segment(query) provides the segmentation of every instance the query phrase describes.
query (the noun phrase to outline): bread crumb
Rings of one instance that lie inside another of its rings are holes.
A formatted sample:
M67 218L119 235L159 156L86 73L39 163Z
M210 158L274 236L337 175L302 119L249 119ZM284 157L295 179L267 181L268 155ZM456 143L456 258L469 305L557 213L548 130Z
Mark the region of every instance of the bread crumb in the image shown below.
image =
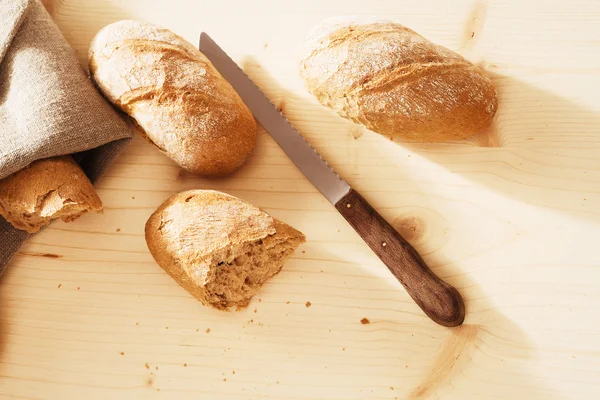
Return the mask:
M360 321L362 325L370 324L370 320L367 318L362 318Z
M187 367L187 363L184 363L183 366L186 367Z
M61 288L62 284L60 284L56 287L58 288Z
M260 298L257 300L260 302L262 302L262 299Z
M306 251L302 250L302 254L305 254L305 252Z
M225 383L227 379L225 378L223 378L223 380Z
M390 386L390 390L394 390L394 387L392 386Z
M199 332L199 328L195 330L197 331L195 332Z
M157 366L154 368L157 370L160 368Z
M286 304L290 304L290 301L286 301Z
M310 301L307 301L305 305L307 308L311 307L311 305L312 305Z
M135 200L135 197L134 196L130 197L133 199L131 200Z
M276 381L276 384L279 384L279 381Z
M145 367L146 369L150 369L150 367L148 363L145 363Z
M124 352L120 352L120 355L123 356L124 354Z
M342 348L342 351L345 351L345 348Z
M168 325L167 327L166 325L165 329L169 329Z
M116 232L120 232L121 230L122 229L118 228L117 227Z
M232 372L232 374L235 374L236 373L234 369Z
M207 328L206 331L207 334L210 333L211 329L210 331L210 328Z
M80 287L77 287L77 290L80 290Z
M259 312L258 311L255 307L254 312L255 313Z
M363 134L364 133L364 129L362 126L358 125L352 125L350 132L349 131L350 135L351 136L355 139L356 139L360 138Z
M136 322L136 326L140 325L139 324L139 322Z

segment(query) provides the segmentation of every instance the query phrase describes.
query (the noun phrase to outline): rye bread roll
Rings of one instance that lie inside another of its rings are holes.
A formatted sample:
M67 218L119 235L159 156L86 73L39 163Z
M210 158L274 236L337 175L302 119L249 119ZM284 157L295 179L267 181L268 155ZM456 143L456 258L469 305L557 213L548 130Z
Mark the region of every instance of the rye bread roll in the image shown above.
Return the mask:
M83 171L71 156L60 156L35 161L25 168L0 180L0 214L17 229L33 233L57 219L69 222L74 220L87 212L102 212L102 203L91 183Z
M310 53L301 63L301 74L309 91L324 105L331 108L341 116L363 125L369 129L386 136L410 141L435 142L462 139L479 132L490 124L497 108L497 92L491 81L481 69L453 51L429 41L409 28L390 22L365 22L337 19L328 21L313 30L309 38Z
M149 218L145 227L145 237L150 252L158 264L184 288L204 304L219 309L227 309L234 306L238 308L246 307L265 282L280 271L284 263L305 239L303 234L285 223L270 216L265 212L242 200L224 193L208 190L191 190L174 195L163 203Z
M216 70L207 58L194 46L169 30L155 25L138 21L124 20L107 26L100 31L92 41L89 52L89 66L92 77L106 98L132 118L142 134L179 165L188 171L207 176L218 176L230 173L242 165L253 149L256 138L256 123L251 113L231 86Z

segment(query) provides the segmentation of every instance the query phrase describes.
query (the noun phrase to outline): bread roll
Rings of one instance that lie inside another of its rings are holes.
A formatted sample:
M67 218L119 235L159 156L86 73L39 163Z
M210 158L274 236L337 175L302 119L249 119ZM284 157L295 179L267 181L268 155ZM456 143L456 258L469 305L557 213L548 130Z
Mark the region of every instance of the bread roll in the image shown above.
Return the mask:
M54 220L61 219L68 222L76 219L88 211L97 212L102 212L102 203L86 175L70 156L60 156L36 161L25 168L0 180L0 214L16 228L32 233L36 232Z
M324 105L331 108L343 117L361 124L374 131L387 136L411 141L432 142L462 139L476 133L489 125L497 109L497 93L491 81L482 70L451 50L432 43L415 32L401 25L388 22L373 22L364 24L354 23L328 23L324 26L316 28L309 40L311 51L301 63L301 74L309 91Z
M305 239L302 233L248 203L230 195L210 190L191 190L174 195L162 204L150 217L145 226L145 237L150 252L158 264L184 288L203 303L218 309L226 309L233 306L240 308L246 307L265 282L280 271L284 263Z
M231 86L216 70L205 56L187 41L168 30L152 24L127 20L111 24L101 30L92 41L89 53L90 72L98 87L109 100L134 119L143 134L168 156L186 170L207 176L218 176L230 173L242 165L254 147L256 138L256 124L251 113Z

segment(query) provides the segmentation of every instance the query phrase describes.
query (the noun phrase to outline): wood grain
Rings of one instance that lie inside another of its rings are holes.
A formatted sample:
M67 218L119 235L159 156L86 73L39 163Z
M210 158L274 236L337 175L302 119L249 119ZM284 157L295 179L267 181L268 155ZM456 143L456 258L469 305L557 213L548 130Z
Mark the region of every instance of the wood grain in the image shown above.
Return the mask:
M346 195L335 204L336 208L406 289L408 293L419 306L434 322L447 327L454 327L462 324L465 317L465 306L462 298L456 289L435 276L419 254L401 235L397 230L393 227L355 190L351 189Z
M97 186L105 207L104 215L89 215L72 224L57 223L33 238L11 264L0 282L0 398L51 399L398 399L596 399L600 391L600 320L596 317L600 302L600 149L600 3L594 0L553 1L519 0L477 1L268 1L116 1L54 0L52 10L58 24L83 61L93 34L105 24L124 18L138 18L165 25L194 43L203 29L225 48L345 179L420 252L435 274L456 288L464 298L468 317L460 328L444 329L428 319L370 249L331 205L308 183L263 130L248 164L230 178L205 181L184 172L138 137ZM303 87L297 71L305 35L319 20L340 14L373 15L395 20L485 66L499 90L499 110L491 131L463 142L429 145L396 143L350 124L314 102ZM303 231L309 240L249 308L241 313L220 313L203 307L176 284L152 261L143 239L145 219L172 193L190 188L211 188L225 191L249 201Z

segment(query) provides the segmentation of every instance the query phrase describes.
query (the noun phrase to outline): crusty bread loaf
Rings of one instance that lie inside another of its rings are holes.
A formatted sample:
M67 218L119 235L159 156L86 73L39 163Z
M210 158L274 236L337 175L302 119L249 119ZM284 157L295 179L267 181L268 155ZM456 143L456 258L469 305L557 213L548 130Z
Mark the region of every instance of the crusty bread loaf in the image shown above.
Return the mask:
M18 229L34 233L54 220L61 219L68 222L76 219L88 211L97 212L102 212L102 203L89 180L83 171L70 156L60 156L36 161L25 168L0 180L0 214L10 223Z
M137 21L126 20L111 24L101 30L92 41L89 53L89 67L93 78L104 95L114 104L134 119L144 136L186 170L207 176L216 176L228 174L241 166L254 148L256 137L256 124L251 113L231 86L218 72L204 55L187 41L168 30L155 25Z
M401 25L388 22L373 22L367 23L325 22L324 26L317 27L309 38L311 52L301 63L301 74L309 91L324 105L330 107L340 115L383 135L410 141L432 142L461 139L478 132L490 124L497 108L497 93L490 79L476 66L452 51L429 41L413 31Z
M266 281L280 271L285 261L305 239L302 233L248 203L228 194L207 190L191 190L174 195L166 201L154 212L146 223L145 236L148 247L156 262L184 288L203 303L218 309L226 309L233 306L240 308L245 307Z

